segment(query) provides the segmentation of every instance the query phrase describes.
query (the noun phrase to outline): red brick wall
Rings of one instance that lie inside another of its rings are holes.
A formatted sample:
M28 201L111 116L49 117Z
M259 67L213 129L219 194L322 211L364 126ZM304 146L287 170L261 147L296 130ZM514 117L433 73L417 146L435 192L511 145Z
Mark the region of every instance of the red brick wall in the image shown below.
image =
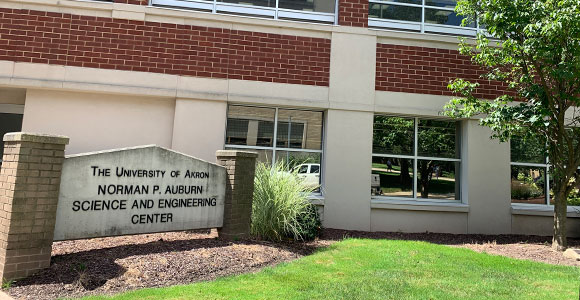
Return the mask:
M364 27L368 27L369 0L339 0L339 7L338 24L343 26Z
M25 10L7 9L0 8L0 60L53 64L84 67L162 73L180 75L250 80L322 86L328 86L330 57L330 40L326 39L283 35L203 27L85 16Z
M482 69L472 64L469 58L461 55L458 51L442 49L384 44L377 44L376 78L375 89L381 91L386 91L442 95L454 95L447 87L450 80L456 78L461 78L480 83L480 87L476 96L481 98L492 99L505 92L506 86L501 83L480 79L479 75L483 73Z

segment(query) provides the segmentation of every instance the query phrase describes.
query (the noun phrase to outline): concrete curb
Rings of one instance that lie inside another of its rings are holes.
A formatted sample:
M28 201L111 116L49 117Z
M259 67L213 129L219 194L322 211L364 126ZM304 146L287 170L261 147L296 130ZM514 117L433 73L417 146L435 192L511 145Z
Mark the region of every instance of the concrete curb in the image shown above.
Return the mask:
M0 291L0 300L14 300L14 298L13 298L6 293L2 291Z

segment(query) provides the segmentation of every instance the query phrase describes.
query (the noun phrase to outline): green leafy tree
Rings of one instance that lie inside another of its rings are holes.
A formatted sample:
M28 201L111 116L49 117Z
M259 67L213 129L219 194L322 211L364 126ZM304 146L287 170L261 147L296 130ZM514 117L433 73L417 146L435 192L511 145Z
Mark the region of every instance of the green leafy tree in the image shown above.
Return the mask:
M567 247L566 228L567 197L579 179L576 170L580 163L580 151L579 147L580 131L577 127L580 118L576 111L580 101L580 0L459 0L456 9L457 13L466 17L464 24L478 20L487 30L487 35L479 33L474 46L463 40L460 45L460 53L471 56L474 62L482 66L486 71L484 78L506 83L511 91L492 100L484 100L474 97L479 84L459 79L452 81L450 88L461 96L451 101L446 107L446 114L455 117L481 116L481 124L491 128L493 137L505 142L515 133L529 131L537 133L546 139L548 157L552 166L550 171L553 179L554 211L553 247L561 251Z

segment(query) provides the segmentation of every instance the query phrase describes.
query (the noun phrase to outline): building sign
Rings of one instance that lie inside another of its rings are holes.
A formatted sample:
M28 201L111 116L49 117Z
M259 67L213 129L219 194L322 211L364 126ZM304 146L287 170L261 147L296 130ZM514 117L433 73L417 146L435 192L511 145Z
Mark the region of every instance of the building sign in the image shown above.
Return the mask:
M54 240L61 240L157 232L222 227L226 176L226 168L156 146L145 146L68 156L63 164Z

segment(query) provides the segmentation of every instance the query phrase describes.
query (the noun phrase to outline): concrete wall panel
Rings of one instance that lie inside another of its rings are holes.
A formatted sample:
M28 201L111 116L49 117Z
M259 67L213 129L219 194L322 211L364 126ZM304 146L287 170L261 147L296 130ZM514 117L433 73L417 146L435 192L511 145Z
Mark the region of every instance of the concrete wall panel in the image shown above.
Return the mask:
M516 215L513 215L511 219L512 223L512 234L533 235L552 236L553 232L553 217L551 216ZM580 237L580 218L568 218L567 221L568 237Z
M459 212L444 212L422 211L398 210L376 209L372 209L371 214L371 231L396 232L433 232L446 233L463 234L467 233L467 213Z
M67 149L67 154L72 154L100 150L150 144L155 144L165 147L171 147L175 101L159 98L134 97L102 94L94 94L33 90L28 89L23 124L23 131L64 135L70 137L70 143Z
M333 33L332 38L330 62L330 82L329 86L330 90L329 96L330 102L365 104L372 105L374 101L376 57L376 37L372 36L338 33Z
M220 150L224 148L227 103L223 102L183 99L176 99L173 134L172 149L208 161L212 162L216 160L216 150Z
M366 112L359 112L336 110L327 111L325 155L323 166L323 189L325 197L324 218L324 226L330 228L360 230L370 230L370 186L372 134L373 114Z
M465 198L470 207L469 216L469 233L486 234L501 234L510 233L511 227L510 178L510 159L509 144L490 139L491 131L486 127L481 127L476 119L463 122L463 142L464 146L463 161L466 165L463 169L468 173L463 177L465 181L463 185Z

